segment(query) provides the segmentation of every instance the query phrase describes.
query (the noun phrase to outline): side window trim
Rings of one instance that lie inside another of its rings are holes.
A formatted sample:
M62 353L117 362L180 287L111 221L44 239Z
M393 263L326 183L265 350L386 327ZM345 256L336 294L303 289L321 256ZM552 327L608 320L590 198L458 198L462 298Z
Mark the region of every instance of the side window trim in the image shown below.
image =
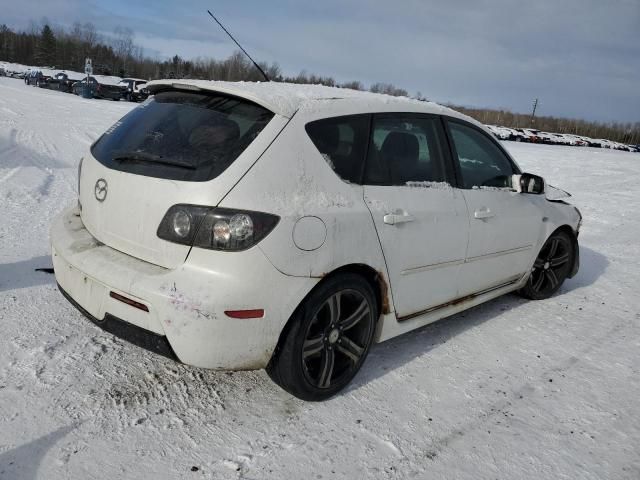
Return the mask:
M472 129L480 134L485 138L495 145L508 161L515 173L520 174L520 170L511 157L501 144L497 140L496 138L489 135L472 123L455 117L446 116L442 115L442 121L449 148L451 160L454 169L456 180L456 188L465 189L462 179L462 175L458 159L458 155L450 128L448 123L457 123Z
M367 131L366 144L364 150L364 157L362 158L360 171L359 184L364 187L365 183L365 176L366 174L368 157L373 138L373 132L374 114L365 114L368 118L368 127Z
M449 183L452 187L456 188L458 179L456 173L454 160L449 143L448 134L441 115L429 113L409 112L381 112L369 114L369 124L368 141L365 150L365 154L360 182L361 185L366 185L365 178L369 156L369 150L374 141L373 136L373 126L376 119L395 118L420 119L430 119L435 120L437 139L440 144L442 155L442 164L444 171L445 182Z

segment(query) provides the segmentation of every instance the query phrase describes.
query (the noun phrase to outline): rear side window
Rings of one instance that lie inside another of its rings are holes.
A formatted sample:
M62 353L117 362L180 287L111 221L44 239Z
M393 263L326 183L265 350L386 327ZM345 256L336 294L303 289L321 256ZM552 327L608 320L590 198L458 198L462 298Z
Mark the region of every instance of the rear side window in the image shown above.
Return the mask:
M428 186L433 183L445 182L444 160L441 137L440 122L438 118L398 115L375 116L373 126L371 143L368 151L365 184L377 185L413 186L417 184Z
M305 126L306 131L310 138L325 160L340 178L351 183L360 183L368 134L369 120L368 115L356 115L352 116L337 117L315 121L310 123Z
M208 181L223 173L253 141L273 117L273 113L251 102L235 97L206 93L177 91L161 91L142 105L132 111L108 130L93 146L92 153L98 161L109 168L129 173L167 179L187 181Z
M474 188L489 187L508 188L512 187L512 175L519 173L511 161L489 137L475 129L457 122L448 122L457 155L462 178L462 188Z

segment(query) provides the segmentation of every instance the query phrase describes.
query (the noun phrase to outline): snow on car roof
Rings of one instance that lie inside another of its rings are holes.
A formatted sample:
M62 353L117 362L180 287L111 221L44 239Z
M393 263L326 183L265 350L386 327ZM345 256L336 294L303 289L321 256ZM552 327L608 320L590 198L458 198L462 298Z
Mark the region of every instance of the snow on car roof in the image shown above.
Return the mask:
M236 82L178 79L167 79L148 82L147 87L152 93L164 87L170 86L190 89L215 91L248 99L282 116L290 117L302 106L312 101L318 100L349 99L362 100L363 104L370 106L379 105L397 105L400 111L405 110L417 111L436 114L447 114L467 119L470 118L448 108L435 103L417 100L406 97L396 97L388 95L335 87L329 87L321 85L312 85L275 82Z
M100 84L117 86L122 79L121 78L121 77L112 76L100 75L93 75L93 76Z

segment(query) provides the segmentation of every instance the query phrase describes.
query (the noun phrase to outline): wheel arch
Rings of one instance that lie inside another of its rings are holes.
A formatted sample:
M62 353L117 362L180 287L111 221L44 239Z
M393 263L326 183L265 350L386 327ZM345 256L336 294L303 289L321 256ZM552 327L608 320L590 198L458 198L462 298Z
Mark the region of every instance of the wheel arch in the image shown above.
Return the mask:
M351 273L363 277L372 288L375 295L378 311L378 323L383 314L391 313L391 307L390 290L386 279L383 273L366 264L358 263L354 263L341 266L322 276L321 280L310 290L298 304L280 332L279 338L271 357L270 364L274 360L277 355L283 340L287 335L292 326L298 310L307 300L312 293L331 278L343 274ZM379 328L380 324L376 323L376 328Z
M362 276L371 286L376 296L377 305L379 314L386 314L391 312L391 305L389 293L389 287L383 273L366 264L357 263L342 266L332 271L323 277L323 281L334 276L346 273L353 273Z

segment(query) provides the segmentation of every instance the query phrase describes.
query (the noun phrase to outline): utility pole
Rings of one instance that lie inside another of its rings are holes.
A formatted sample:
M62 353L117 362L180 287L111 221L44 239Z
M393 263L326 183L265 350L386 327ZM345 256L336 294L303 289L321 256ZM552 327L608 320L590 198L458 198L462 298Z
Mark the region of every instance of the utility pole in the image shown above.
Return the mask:
M530 122L533 126L536 110L538 105L538 98L535 98L534 102L533 103L533 108L531 116Z

